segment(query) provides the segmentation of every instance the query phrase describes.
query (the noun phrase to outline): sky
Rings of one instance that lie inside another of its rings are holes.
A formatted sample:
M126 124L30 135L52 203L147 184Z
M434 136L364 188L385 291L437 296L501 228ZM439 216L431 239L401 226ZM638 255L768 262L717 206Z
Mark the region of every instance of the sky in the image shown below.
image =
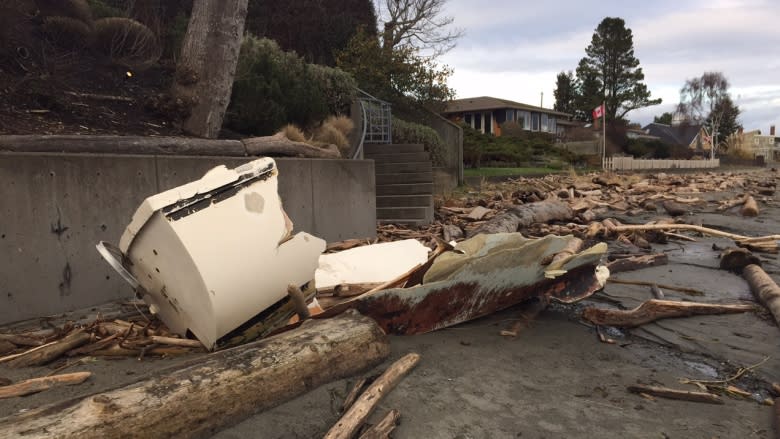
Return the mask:
M767 134L770 124L780 125L780 0L716 0L592 1L559 0L554 2L541 1L493 0L484 3L471 0L448 0L444 12L454 18L454 26L464 30L465 34L454 48L439 60L455 69L449 83L456 91L458 98L492 96L551 108L554 102L553 93L557 72L575 70L600 21L607 16L623 18L633 33L635 55L639 60L653 98L663 98L662 104L630 112L626 118L644 125L665 111L673 111L679 101L679 90L687 79L700 76L707 71L721 71L731 83L731 95L742 111L740 120L746 130L760 129Z

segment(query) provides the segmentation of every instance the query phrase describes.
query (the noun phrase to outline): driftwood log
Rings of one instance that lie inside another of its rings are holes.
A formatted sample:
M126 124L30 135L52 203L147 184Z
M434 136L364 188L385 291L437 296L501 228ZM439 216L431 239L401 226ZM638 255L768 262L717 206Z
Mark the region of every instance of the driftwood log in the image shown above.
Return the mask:
M367 430L358 438L361 439L387 439L390 437L390 433L395 429L400 418L400 413L398 410L392 409L378 423Z
M419 362L420 356L415 353L410 353L395 362L378 378L374 381L341 418L326 434L322 439L351 439L385 394L391 391L400 380Z
M77 372L73 373L63 374L30 379L9 385L0 387L0 399L29 395L50 389L50 388L63 385L75 385L83 382L93 374L90 372Z
M274 406L330 381L346 377L375 366L385 359L390 352L386 336L373 320L351 311L330 319L305 321L300 327L273 337L228 350L213 353L198 360L191 366L171 371L163 371L153 377L122 388L37 409L15 416L0 419L0 437L59 438L177 437L184 438L209 435L219 428L257 412Z
M35 348L20 356L9 361L8 364L11 367L26 367L43 365L56 359L71 349L75 349L89 342L91 338L91 335L78 329L61 340L47 346L42 346Z
M312 158L340 158L341 156L337 147L333 145L328 145L324 147L317 147L306 143L291 141L283 133L278 133L272 136L256 137L241 140L249 156L288 156Z
M756 310L753 305L726 305L651 299L631 310L621 310L590 307L583 310L583 318L597 325L625 327L635 327L661 319L667 318L732 313L739 313Z
M650 267L664 265L668 264L668 255L664 253L659 253L657 254L644 255L618 259L607 264L607 267L612 274L622 272L637 270Z
M551 199L522 205L518 205L496 216L468 233L468 238L481 233L503 233L516 232L522 228L525 228L535 223L547 223L553 221L559 221L572 220L575 215L574 211L566 203L556 200Z
M768 308L774 318L775 322L780 326L780 288L759 265L751 264L743 268L742 275L747 281L753 294L757 297L762 304Z
M627 388L629 392L656 396L665 398L715 404L724 404L723 400L718 395L707 392L698 392L678 390L663 387L640 385L632 385Z
M22 152L42 152L137 154L164 155L199 155L246 156L246 150L240 141L234 140L222 140L187 137L120 136L116 135L10 135L0 137L0 150Z
M746 195L744 200L744 204L742 206L740 210L740 215L748 217L754 217L758 216L759 212L759 208L757 203L755 199L750 195Z

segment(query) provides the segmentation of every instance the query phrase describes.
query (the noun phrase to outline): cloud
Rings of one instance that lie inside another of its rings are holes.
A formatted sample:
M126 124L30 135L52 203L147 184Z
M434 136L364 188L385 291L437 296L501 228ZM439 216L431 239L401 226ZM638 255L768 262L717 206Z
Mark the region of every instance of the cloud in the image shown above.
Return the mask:
M588 2L570 1L525 3L508 0L495 0L484 5L465 0L449 0L447 14L454 16L456 25L465 27L466 35L456 48L441 59L456 70L451 82L460 97L491 95L538 105L541 91L550 107L557 72L575 69L598 23L607 15L623 17L634 34L635 53L646 76L645 81L654 96L663 98L665 104L629 113L631 119L645 121L674 107L679 98L679 89L688 78L699 76L706 71L721 71L730 79L735 102L743 108L743 123L747 127L768 125L772 120L780 122L780 59L777 55L780 44L780 27L775 23L780 12L780 2L773 0L689 0L648 2L639 9L634 2L606 1L596 6Z

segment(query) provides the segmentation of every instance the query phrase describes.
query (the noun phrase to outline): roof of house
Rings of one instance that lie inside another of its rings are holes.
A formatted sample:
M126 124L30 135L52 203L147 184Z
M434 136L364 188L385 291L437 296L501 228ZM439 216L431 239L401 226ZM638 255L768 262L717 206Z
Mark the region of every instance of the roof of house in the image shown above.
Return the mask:
M688 146L695 140L701 129L701 125L682 124L673 126L657 123L651 123L644 127L644 129L649 135L655 136L661 139L661 141L672 144Z
M455 113L479 111L499 109L515 109L538 112L568 117L571 114L556 111L551 109L529 105L513 101L486 96L453 100L448 102L443 113Z

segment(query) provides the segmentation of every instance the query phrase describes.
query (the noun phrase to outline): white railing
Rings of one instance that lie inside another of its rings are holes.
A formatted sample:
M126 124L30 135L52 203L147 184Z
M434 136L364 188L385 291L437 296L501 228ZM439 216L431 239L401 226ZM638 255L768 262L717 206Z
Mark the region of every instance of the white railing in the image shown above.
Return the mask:
M664 159L635 159L632 157L608 157L603 160L603 169L620 171L627 170L644 170L667 169L703 169L716 168L720 166L720 159L688 160Z

